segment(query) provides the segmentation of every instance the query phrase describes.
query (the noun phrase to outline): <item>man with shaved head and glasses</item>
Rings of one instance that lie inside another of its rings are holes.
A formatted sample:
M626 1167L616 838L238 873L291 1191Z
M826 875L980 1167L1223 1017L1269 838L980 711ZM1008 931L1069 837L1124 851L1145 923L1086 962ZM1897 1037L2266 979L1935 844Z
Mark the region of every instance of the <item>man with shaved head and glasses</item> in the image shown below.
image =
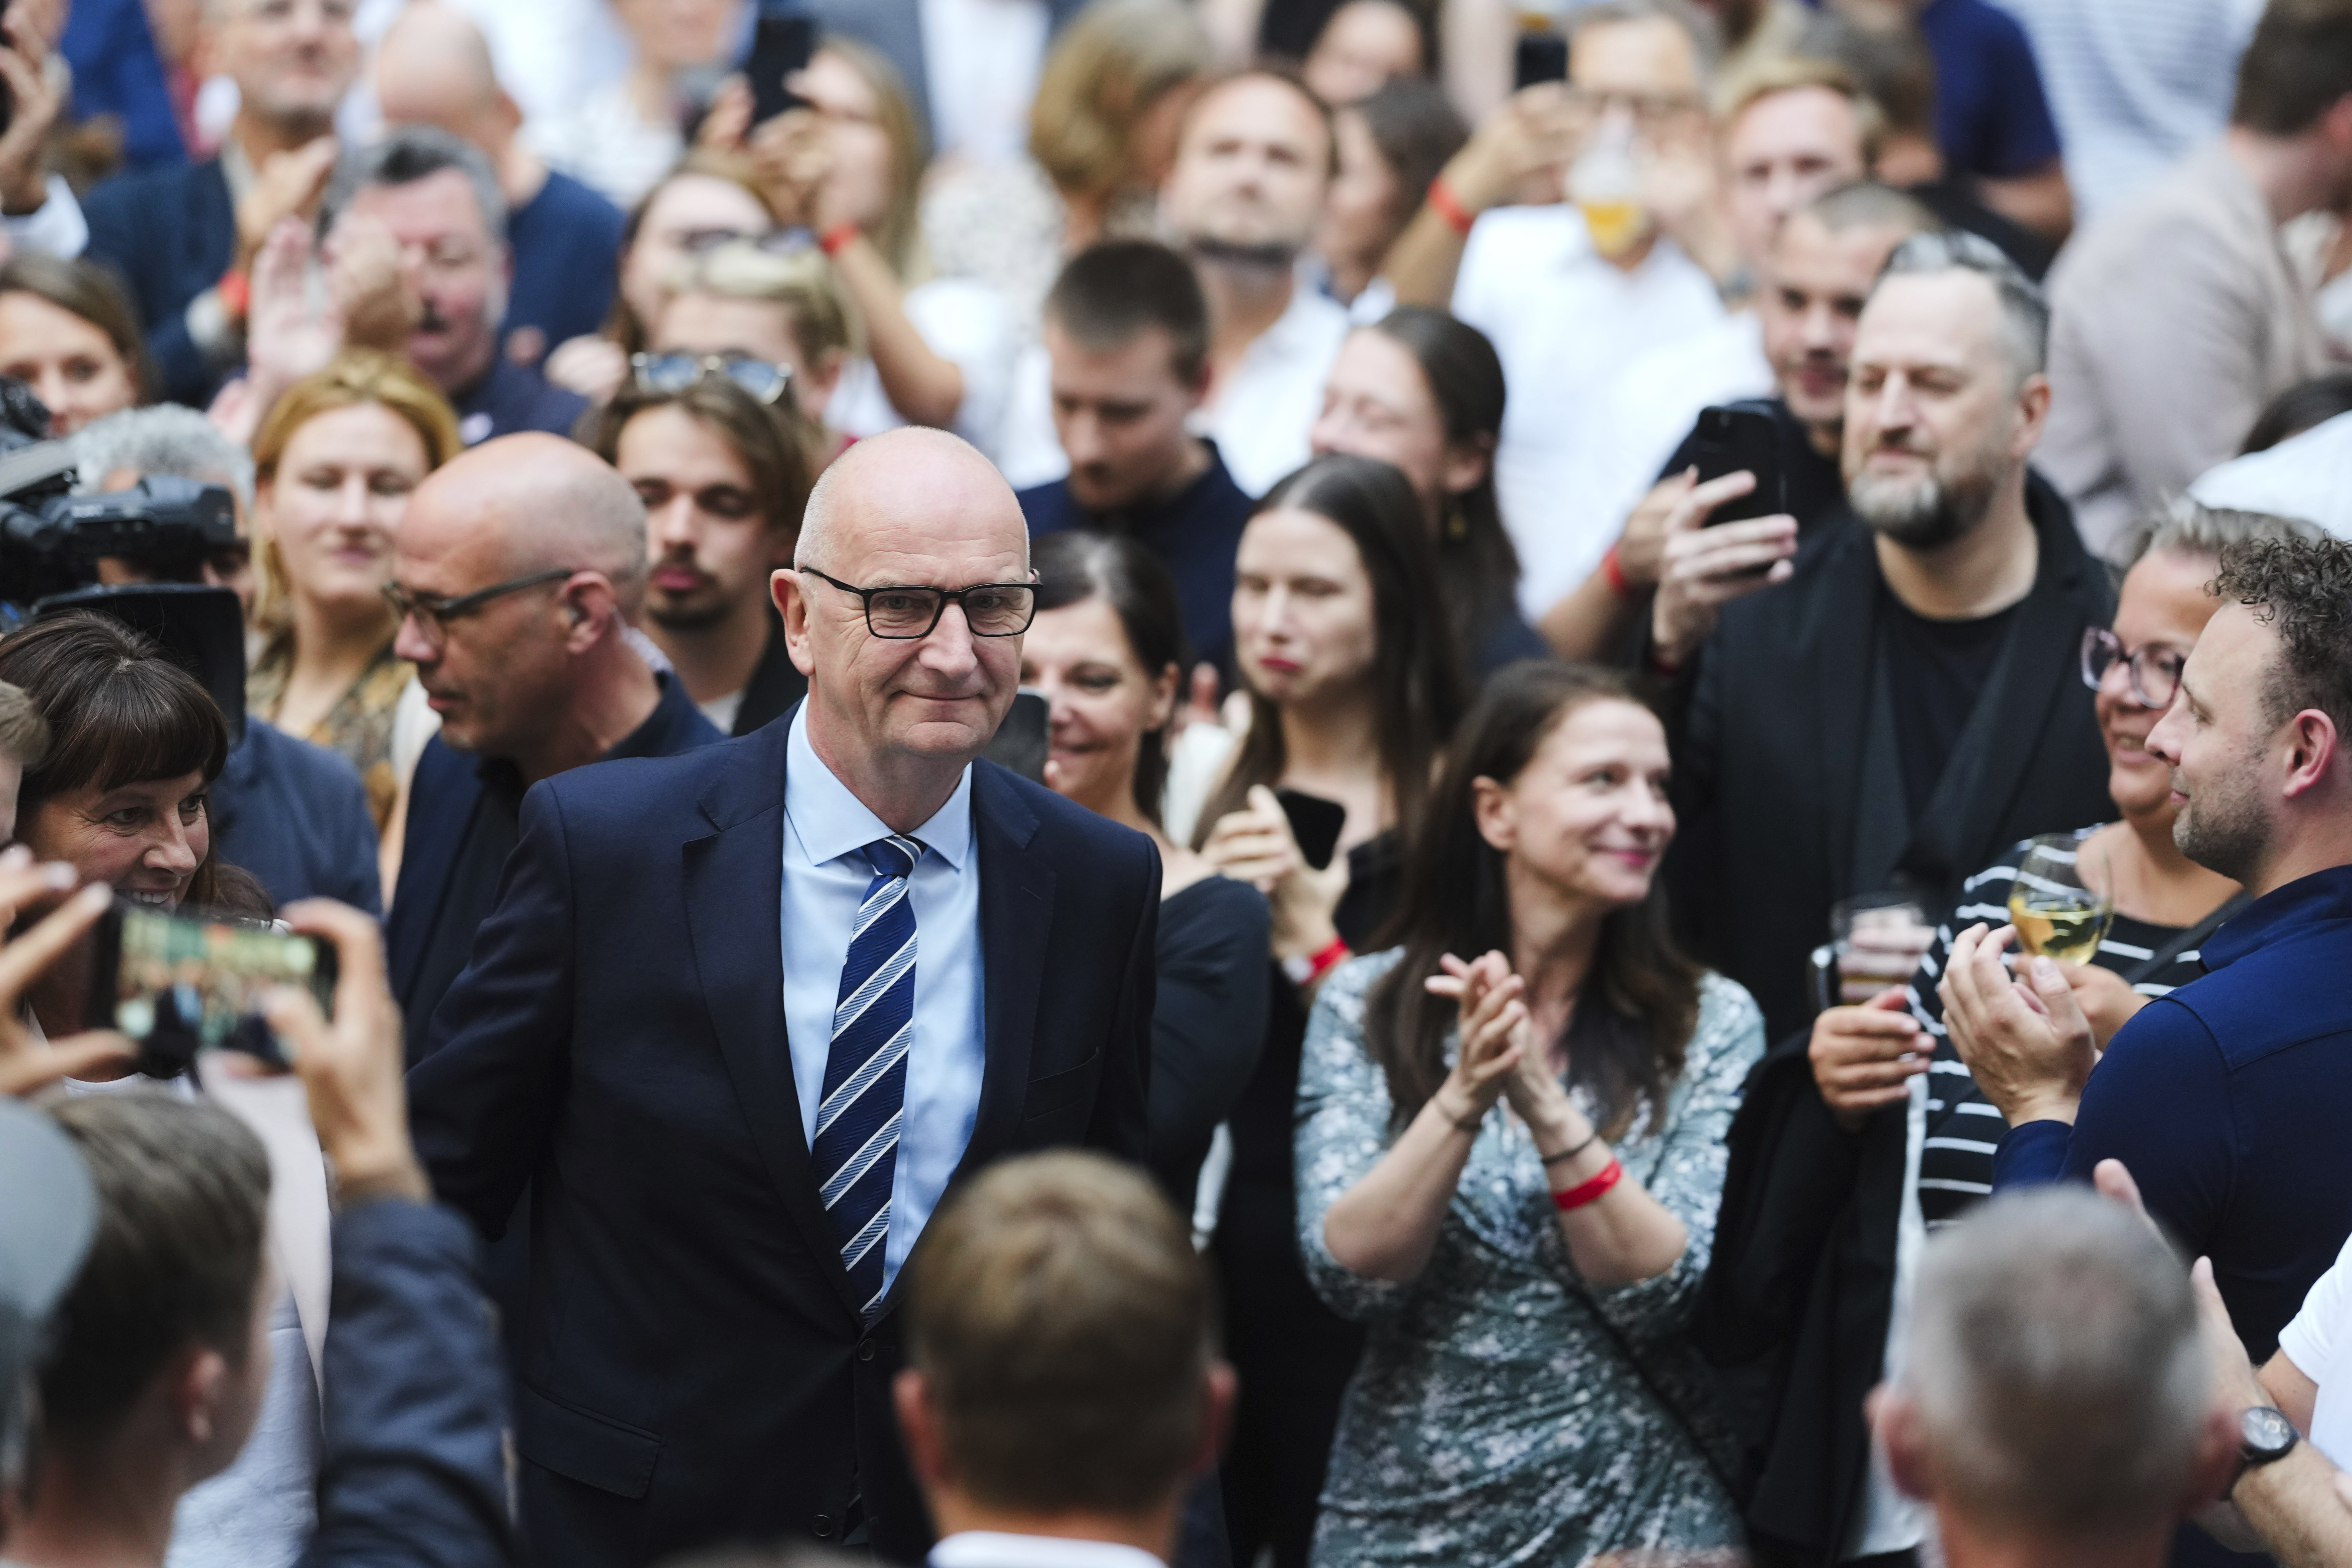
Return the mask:
M914 427L860 441L821 476L773 596L807 699L757 732L673 757L550 773L526 795L498 900L410 1077L414 1127L437 1193L496 1237L527 1189L532 1195L529 1291L514 1328L522 1521L541 1561L600 1568L738 1538L824 1542L919 1562L933 1534L891 1415L905 1261L950 1188L1003 1154L1066 1145L1140 1160L1160 863L1150 841L980 758L1013 700L1035 594L1020 506L991 464L954 436ZM424 671L451 725L475 726L478 670L448 656ZM618 591L591 572L512 598L559 593L590 605ZM501 583L489 570L447 589Z
M402 858L386 940L394 994L402 1006L411 1066L427 1050L435 1011L473 952L477 930L493 908L501 868L516 844L524 792L548 776L607 758L665 755L720 739L679 680L651 668L628 622L639 610L647 578L645 508L627 481L582 447L535 432L496 439L458 457L419 485L396 532L394 574L384 592L400 618L394 653L412 662L442 728L419 757L411 787Z

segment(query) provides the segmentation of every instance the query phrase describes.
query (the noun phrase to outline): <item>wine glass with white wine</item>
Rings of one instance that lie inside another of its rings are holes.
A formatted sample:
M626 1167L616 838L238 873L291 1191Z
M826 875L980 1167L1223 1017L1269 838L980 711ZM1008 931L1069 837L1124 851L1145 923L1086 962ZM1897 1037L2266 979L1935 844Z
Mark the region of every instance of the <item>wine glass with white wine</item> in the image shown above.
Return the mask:
M2009 902L2009 912L2023 952L2076 964L2091 963L2114 918L2112 886L2104 854L2087 849L2088 836L2069 833L2037 836L2032 841L2019 868Z

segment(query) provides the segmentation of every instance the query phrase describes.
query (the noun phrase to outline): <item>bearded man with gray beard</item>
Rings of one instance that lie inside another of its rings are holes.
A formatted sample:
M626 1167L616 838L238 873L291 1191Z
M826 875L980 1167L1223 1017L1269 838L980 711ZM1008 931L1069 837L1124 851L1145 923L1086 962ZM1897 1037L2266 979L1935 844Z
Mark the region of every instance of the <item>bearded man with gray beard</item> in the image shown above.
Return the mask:
M2039 290L1996 249L1969 235L1918 235L1895 249L1859 320L1844 413L1843 466L1853 518L1781 583L1727 605L1709 639L1674 672L1675 802L1683 827L1669 863L1683 935L1699 958L1751 990L1775 1041L1800 1033L1811 1017L1806 957L1830 936L1831 907L1853 896L1903 891L1926 911L1949 908L1958 879L2022 838L2107 817L2106 763L2076 654L2085 629L2105 626L2114 602L2105 573L2079 544L2065 501L2028 469L2051 403L2042 364L2049 314Z

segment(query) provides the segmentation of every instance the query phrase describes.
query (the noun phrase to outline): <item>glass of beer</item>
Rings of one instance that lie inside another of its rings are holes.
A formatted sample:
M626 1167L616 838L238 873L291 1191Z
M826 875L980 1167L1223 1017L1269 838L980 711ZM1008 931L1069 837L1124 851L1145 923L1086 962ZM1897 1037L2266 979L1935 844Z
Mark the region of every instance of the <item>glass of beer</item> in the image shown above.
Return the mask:
M2113 920L2112 887L2103 856L2084 848L2088 836L2070 833L2039 836L2032 840L2017 874L2009 902L2010 916L2023 952L2070 963L2086 963L2093 959Z
M1934 934L1922 906L1907 893L1887 892L1851 897L1833 905L1831 917L1831 942L1813 951L1811 963L1816 1007L1865 1003L1888 987L1910 981Z

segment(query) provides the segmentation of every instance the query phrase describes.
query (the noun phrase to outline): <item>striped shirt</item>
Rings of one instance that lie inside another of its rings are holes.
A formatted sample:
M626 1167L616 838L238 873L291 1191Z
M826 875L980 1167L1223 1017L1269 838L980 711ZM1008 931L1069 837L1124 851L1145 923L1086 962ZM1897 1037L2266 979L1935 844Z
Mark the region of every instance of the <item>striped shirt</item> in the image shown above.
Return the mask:
M1954 935L1980 921L1997 928L2009 922L2008 899L2027 846L2021 843L1964 883L1958 904L1938 930L1908 991L1911 1013L1936 1042L1927 1080L1926 1129L1919 1159L1918 1194L1922 1215L1930 1232L1955 1218L1991 1191L1993 1154L2007 1124L1997 1109L1985 1099L1943 1026L1941 1000L1936 990ZM2179 928L2151 924L2117 912L2095 960L2102 967L2121 973L2133 972L2179 934ZM2143 995L2160 996L2203 975L2199 952L2193 947L2174 956L2159 970L2133 984Z

